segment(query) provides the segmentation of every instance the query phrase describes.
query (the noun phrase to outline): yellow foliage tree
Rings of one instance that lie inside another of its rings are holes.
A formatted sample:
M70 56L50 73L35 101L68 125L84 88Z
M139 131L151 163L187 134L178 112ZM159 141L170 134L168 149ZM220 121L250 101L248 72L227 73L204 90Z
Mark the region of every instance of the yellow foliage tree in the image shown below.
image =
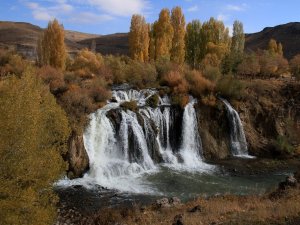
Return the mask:
M53 67L61 69L65 69L66 57L66 49L64 41L64 30L63 28L55 18L54 20L49 22L47 27L41 36L38 41L37 47L38 63L41 65L50 65Z
M172 43L171 56L171 60L176 63L179 64L183 64L185 59L185 18L181 8L180 7L176 7L172 9L171 17L171 21L173 28L174 33L173 36Z
M170 52L172 47L173 33L174 33L173 28L171 22L170 12L169 9L162 9L159 15L159 17L158 21L154 24L155 40L155 59L157 59L161 57L166 57L170 59Z
M147 23L146 22L144 17L140 15L133 15L131 21L131 25L129 35L129 46L130 54L132 59L142 61L140 62L145 62L149 60L149 27Z
M61 157L61 154L66 152L66 145L69 134L69 130L67 118L64 112L56 103L55 98L51 95L49 91L30 71L26 71L22 78L10 77L0 83L0 156L1 160L0 169L0 216L2 225L10 225L53 224L55 213L55 207L56 197L53 192L52 185L59 177L66 168L66 166Z

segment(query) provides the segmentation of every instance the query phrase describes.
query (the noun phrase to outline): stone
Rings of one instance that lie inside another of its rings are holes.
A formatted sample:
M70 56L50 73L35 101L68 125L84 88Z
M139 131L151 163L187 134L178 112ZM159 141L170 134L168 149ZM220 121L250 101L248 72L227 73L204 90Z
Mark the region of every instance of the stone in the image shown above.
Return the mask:
M202 210L201 206L199 205L196 206L189 210L189 212L193 213L196 212L201 212Z
M279 188L280 190L284 190L289 187L296 187L298 183L296 178L292 175L288 176L284 182L279 183Z
M171 199L170 197L169 203L174 206L179 205L181 204L181 200L180 199L176 197L172 197Z
M183 220L183 215L181 214L179 214L174 217L174 223L173 221L172 225L184 225Z
M69 170L68 174L72 180L74 178L82 177L85 172L89 169L89 160L83 141L83 136L81 135L76 134L76 132L72 132L72 134L70 138L69 137L68 147L67 160L69 164Z
M168 198L161 198L163 199L156 200L156 206L160 208L166 208L170 207L169 201Z

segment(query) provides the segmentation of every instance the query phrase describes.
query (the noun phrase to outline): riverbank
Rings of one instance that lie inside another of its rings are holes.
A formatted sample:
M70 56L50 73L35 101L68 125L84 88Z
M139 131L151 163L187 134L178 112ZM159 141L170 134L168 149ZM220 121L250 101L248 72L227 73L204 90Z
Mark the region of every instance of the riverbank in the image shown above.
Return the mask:
M281 220L285 218L292 221L297 217L300 212L299 202L300 198L300 189L292 189L287 191L282 195L269 195L276 190L278 183L274 182L272 189L265 190L268 193L255 193L248 195L238 195L222 193L223 194L200 195L187 201L182 201L183 204L178 204L165 208L157 207L155 203L157 199L161 199L165 196L153 196L149 195L121 193L113 190L108 190L99 186L92 190L88 190L80 186L75 186L59 190L58 193L60 197L58 224L119 224L172 224L176 215L182 214L184 224L252 224L258 221L262 224L270 224L265 221L275 221L279 218ZM245 178L254 179L259 176L268 178L268 174L281 173L285 172L278 181L283 180L288 175L288 171L295 171L295 168L300 165L298 161L251 160L241 159L237 160L218 161L219 168L228 175L228 180L235 176ZM188 212L194 208L195 212ZM252 220L247 220L250 216Z

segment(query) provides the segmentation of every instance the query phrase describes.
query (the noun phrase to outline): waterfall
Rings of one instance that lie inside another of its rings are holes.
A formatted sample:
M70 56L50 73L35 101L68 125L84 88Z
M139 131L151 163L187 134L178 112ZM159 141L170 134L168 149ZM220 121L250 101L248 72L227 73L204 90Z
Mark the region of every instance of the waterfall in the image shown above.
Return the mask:
M122 90L112 91L113 101L108 103L104 108L100 109L90 116L90 123L84 134L84 142L90 161L90 169L81 180L87 183L95 183L109 188L118 189L123 191L144 192L146 188L142 180L144 173L152 173L160 169L160 165L169 166L176 169L202 170L208 167L203 163L202 156L202 148L201 139L198 130L197 118L194 106L196 102L193 97L183 110L170 105L170 100L167 96L159 97L159 103L158 107L152 108L146 105L147 99L158 92L156 90L148 89L139 91L135 90L122 91ZM120 104L127 101L136 101L139 107L137 112L123 109Z
M242 123L238 113L230 104L227 100L220 98L221 100L225 105L227 112L227 116L229 120L230 124L230 141L232 154L233 156L244 157L249 157L247 144Z
M184 110L183 119L183 123L182 144L180 152L182 158L184 163L189 166L194 166L198 164L202 161L202 145L200 137L198 130L198 126L196 114L194 107L195 101L192 100L190 103L188 103Z

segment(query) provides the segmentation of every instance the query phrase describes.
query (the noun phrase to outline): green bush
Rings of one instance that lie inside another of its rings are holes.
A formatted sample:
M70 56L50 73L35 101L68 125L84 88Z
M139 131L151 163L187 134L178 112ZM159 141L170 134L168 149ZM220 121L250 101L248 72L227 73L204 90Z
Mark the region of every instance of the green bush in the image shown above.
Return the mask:
M291 155L295 152L295 148L291 145L287 137L285 136L279 135L276 140L275 142L275 146L276 150L283 154L286 154Z
M244 88L241 82L232 76L230 75L226 75L219 79L216 85L216 93L224 97L232 99L238 99L242 97L243 97L243 88Z

